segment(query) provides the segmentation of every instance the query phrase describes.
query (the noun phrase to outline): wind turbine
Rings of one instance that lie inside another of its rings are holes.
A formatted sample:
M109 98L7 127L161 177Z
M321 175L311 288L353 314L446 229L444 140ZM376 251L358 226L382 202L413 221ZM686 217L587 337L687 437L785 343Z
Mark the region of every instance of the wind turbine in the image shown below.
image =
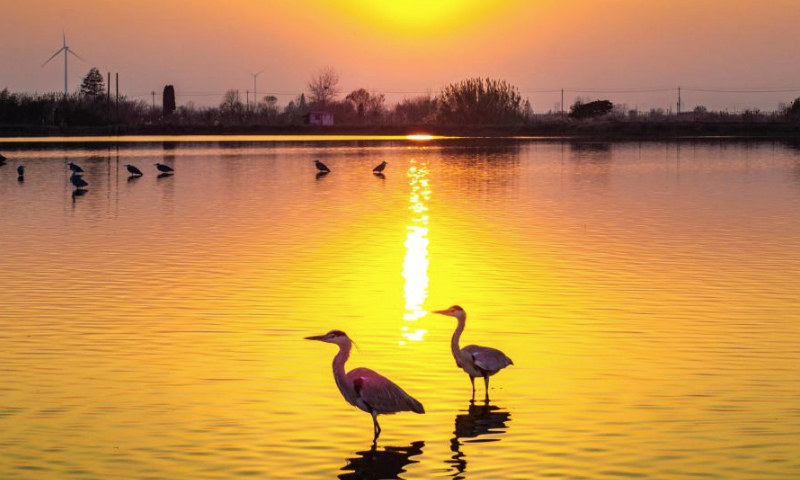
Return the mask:
M257 90L257 78L263 71L263 70L253 74L255 73L248 73L253 77L254 85L254 97L255 101L254 103L257 107L258 103Z
M62 31L63 41L63 46L45 62L41 65L43 67L63 51L64 53L64 92L65 98L69 96L68 83L68 59L70 54L74 56L83 61L86 61L73 51L70 48L66 43L65 33Z

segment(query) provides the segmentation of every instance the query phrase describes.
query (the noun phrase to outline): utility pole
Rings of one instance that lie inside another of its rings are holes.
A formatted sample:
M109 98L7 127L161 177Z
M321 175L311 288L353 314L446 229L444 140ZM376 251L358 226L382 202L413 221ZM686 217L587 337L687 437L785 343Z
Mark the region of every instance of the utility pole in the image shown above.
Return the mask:
M249 112L250 107L249 106L249 90L246 90L246 108Z
M115 74L116 100L116 110L117 116L119 113L119 74L117 71Z
M681 113L682 104L681 99L681 87L678 87L678 96L677 107L677 111L678 117Z
M561 92L561 113L563 116L564 112L564 90L562 87Z
M111 71L107 72L107 113L110 113L110 109L111 103L110 104L111 84L111 77L110 72Z
M151 91L152 97L152 107L154 111L155 109L155 91Z

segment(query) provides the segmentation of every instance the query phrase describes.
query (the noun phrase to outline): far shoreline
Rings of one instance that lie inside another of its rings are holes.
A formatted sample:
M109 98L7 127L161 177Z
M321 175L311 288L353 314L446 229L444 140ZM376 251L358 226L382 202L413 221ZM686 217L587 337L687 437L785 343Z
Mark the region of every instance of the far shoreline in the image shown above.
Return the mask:
M611 121L590 122L545 122L521 125L346 125L322 127L318 126L294 125L279 126L273 125L248 125L204 126L168 124L58 127L30 125L0 125L0 138L19 137L39 138L54 137L77 137L164 136L317 136L321 137L348 136L405 137L409 135L429 135L439 137L464 138L547 138L615 140L648 140L705 138L716 137L767 139L800 139L800 123L787 121L759 122L654 121Z

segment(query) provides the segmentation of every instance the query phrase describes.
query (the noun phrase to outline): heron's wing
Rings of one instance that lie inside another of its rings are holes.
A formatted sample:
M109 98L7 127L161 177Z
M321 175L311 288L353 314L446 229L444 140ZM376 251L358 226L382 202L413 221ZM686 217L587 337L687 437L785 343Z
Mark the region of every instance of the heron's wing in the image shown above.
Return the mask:
M470 345L462 349L471 355L474 364L481 369L490 372L496 372L508 366L513 364L512 360L506 356L503 352L493 348L474 345Z
M374 371L366 368L357 368L347 374L348 379L353 382L357 394L370 408L378 413L385 414L395 413L403 411L412 411L418 413L425 413L422 405L390 380Z

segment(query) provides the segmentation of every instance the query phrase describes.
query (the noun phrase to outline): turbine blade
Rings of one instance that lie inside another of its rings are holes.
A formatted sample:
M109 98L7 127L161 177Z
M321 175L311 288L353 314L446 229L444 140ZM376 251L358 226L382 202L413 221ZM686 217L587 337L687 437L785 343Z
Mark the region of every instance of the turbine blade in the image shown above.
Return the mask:
M68 52L73 55L79 59L83 61L87 61L81 57L70 49L67 49Z
M63 47L60 49L54 54L45 62L42 64L42 68L54 58L60 54L65 48Z

